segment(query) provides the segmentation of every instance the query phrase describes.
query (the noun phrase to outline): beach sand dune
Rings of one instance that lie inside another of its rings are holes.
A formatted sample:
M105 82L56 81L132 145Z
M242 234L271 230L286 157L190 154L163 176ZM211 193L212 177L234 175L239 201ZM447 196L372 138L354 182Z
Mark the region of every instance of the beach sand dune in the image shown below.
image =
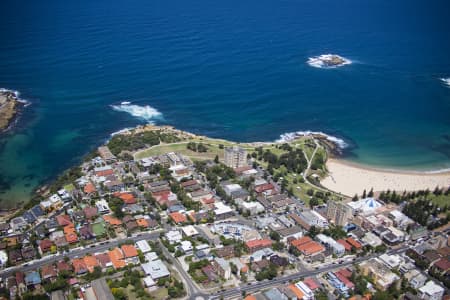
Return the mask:
M450 172L440 173L430 173L408 172L374 169L356 165L343 161L334 159L330 159L327 163L327 167L330 175L320 182L325 187L333 191L341 193L347 196L352 196L356 194L361 195L365 188L368 192L371 188L375 191L395 190L398 191L414 191L428 189L432 190L437 186L447 188L450 186Z

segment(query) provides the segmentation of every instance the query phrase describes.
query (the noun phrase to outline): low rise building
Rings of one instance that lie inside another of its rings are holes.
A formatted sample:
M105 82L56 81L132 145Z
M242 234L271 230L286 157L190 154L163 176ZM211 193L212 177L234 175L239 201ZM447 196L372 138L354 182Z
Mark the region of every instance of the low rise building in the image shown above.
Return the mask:
M272 243L272 241L268 239L257 239L255 240L251 240L246 242L246 247L248 250L248 251L252 253L256 251L264 248L271 247Z
M246 212L251 215L255 215L264 212L265 210L264 206L260 203L255 201L247 202L248 201L244 201L240 200L242 201L236 201L237 204L239 209L240 209L244 212Z
M438 300L442 299L444 292L444 288L437 284L433 281L428 281L427 283L418 290L420 298L422 299L429 300Z
M377 236L371 232L368 232L362 237L361 241L365 244L363 245L368 245L372 247L376 247L382 245L383 243L381 239Z
M362 273L366 276L370 276L374 281L377 287L382 290L386 290L390 286L396 281L400 278L394 273L384 264L377 258L374 258L367 261L361 262L360 266Z
M230 207L222 202L215 202L214 205L215 206L214 213L217 220L221 220L226 219L234 215L234 212L231 207Z
M329 249L333 251L333 254L340 256L344 255L345 251L345 247L341 244L336 241L332 238L323 234L318 234L316 237L317 240L324 245Z
M198 236L199 233L198 232L193 225L188 225L181 228L182 232L185 237L193 237Z
M166 266L162 261L158 259L158 260L151 261L147 263L142 264L141 266L146 275L152 276L151 277L154 281L159 280L158 279L167 277L171 274L170 273Z
M306 210L296 215L299 217L294 220L298 223L298 224L307 230L309 230L312 226L323 229L328 227L328 222L325 218L315 211L313 210Z
M296 283L295 282L295 286L303 295L303 297L298 299L309 300L315 300L314 293L304 282L300 281Z
M427 278L426 276L416 269L411 269L413 270L408 271L404 276L408 282L411 287L415 289L418 289L424 285L426 284Z
M165 235L166 238L169 242L171 244L179 243L182 239L183 238L181 233L177 230L172 230L168 232Z
M399 255L391 254L393 255L390 255L385 253L378 257L388 268L392 269L397 268L404 263L404 259Z
M231 270L230 263L224 259L219 257L218 257L211 261L211 264L216 272L224 279L227 280L231 278Z

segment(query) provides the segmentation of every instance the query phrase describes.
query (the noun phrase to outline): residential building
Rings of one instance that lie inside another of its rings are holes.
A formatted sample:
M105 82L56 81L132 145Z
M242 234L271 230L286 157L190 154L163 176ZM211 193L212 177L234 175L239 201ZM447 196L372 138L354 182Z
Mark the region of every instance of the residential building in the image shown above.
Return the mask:
M152 250L150 246L146 240L140 240L136 242L136 245L139 250L143 253L146 253L151 251Z
M409 271L403 276L408 280L410 286L415 289L419 289L420 287L424 286L427 280L427 277L419 271L417 269L413 269Z
M179 243L182 239L183 238L181 233L177 230L172 230L166 233L165 234L166 239L168 240L170 244Z
M215 206L214 213L217 220L222 220L230 217L234 215L234 212L230 206L226 205L222 202L215 202L214 205Z
M112 163L116 161L116 157L115 157L107 146L100 146L102 147L98 147L98 149L97 149L100 156L106 163Z
M10 223L10 228L15 232L21 231L27 227L29 225L23 217L15 217L17 218L13 218Z
M242 148L237 146L232 146L234 147L226 147L224 153L224 161L225 165L231 168L238 168L243 167L247 165L247 151Z
M433 281L428 281L425 285L420 288L419 289L419 295L421 299L430 300L438 300L442 299L444 292L444 288L437 284Z
M303 296L304 297L300 298L298 299L309 300L314 300L314 293L304 282L300 281L296 283L295 282L295 287L300 291Z
M151 276L152 279L155 280L169 276L170 274L166 266L162 261L158 259L158 260L151 261L147 263L142 264L141 266L145 273L147 275Z
M372 247L376 247L382 245L382 240L377 236L371 232L367 232L361 240L365 245L368 245Z
M400 279L397 275L393 272L377 258L374 258L367 261L361 262L360 267L363 275L372 277L377 287L382 290L386 290L390 286L396 281Z
M260 203L255 201L249 202L244 201L240 200L242 201L236 201L237 204L239 209L240 209L244 212L246 212L250 215L255 215L259 213L264 212L265 210L264 206Z
M297 216L293 218L298 224L307 230L309 230L313 225L317 228L327 228L328 226L328 221L321 215L317 212L313 210L304 210L297 215L292 213L290 217Z
M346 249L345 248L343 245L337 242L332 238L323 234L318 234L316 237L317 240L324 245L329 249L332 250L334 255L340 256L344 255Z
M268 239L258 239L254 240L251 240L246 242L246 244L245 244L248 250L248 251L252 253L256 251L264 248L271 247L272 243L272 241Z
M222 258L221 258L218 257L211 261L211 264L215 270L220 276L226 280L227 280L231 278L231 268L229 262Z
M193 225L188 225L181 228L182 232L185 237L193 237L198 235L199 234L198 232Z
M331 200L327 202L327 218L331 220L335 225L340 226L345 226L352 217L353 215L353 209L345 203L343 202L331 201Z

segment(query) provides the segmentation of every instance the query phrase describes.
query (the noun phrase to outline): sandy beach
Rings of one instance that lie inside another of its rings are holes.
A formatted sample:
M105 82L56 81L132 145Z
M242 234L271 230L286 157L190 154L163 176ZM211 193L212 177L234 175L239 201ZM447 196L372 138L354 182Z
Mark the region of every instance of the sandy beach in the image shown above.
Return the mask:
M433 189L438 186L447 188L450 184L450 172L440 173L427 173L374 169L367 167L357 165L341 160L331 159L327 161L327 167L330 175L320 182L325 187L329 189L351 197L357 193L360 195L364 189L369 190L372 188L376 191L390 190L403 191L405 190L410 191L426 189Z

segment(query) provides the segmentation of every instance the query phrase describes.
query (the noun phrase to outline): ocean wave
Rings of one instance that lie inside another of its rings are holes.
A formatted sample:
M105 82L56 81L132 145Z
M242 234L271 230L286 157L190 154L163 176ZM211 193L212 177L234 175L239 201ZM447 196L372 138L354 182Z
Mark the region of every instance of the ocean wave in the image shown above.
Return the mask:
M343 139L321 132L309 131L295 131L297 132L292 132L281 134L279 139L275 141L278 142L289 142L296 139L297 138L305 136L319 135L324 137L329 141L333 143L339 147L340 149L344 149L350 146L348 145L350 144L346 143Z
M443 83L449 87L450 87L450 77L446 78L440 78L440 79Z
M307 63L311 66L317 68L335 68L351 64L352 62L351 60L335 54L325 54L317 56L308 58Z
M129 103L131 102L125 101L118 105L111 105L112 108L117 111L121 112L125 112L135 117L146 121L150 123L154 121L162 118L162 113L160 112L156 109L148 105L142 106Z

